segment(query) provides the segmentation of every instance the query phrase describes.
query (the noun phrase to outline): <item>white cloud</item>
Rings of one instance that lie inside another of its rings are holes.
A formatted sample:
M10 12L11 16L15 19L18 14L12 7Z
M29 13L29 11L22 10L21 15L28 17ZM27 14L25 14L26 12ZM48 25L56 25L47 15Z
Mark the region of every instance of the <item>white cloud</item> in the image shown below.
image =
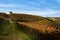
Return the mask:
M34 15L45 16L55 16L53 15L57 16L59 15L55 15L59 13L60 13L60 11L53 10L49 9L45 10L36 10L32 11L24 10L17 10L11 9L13 10L7 9L0 9L1 12L7 12L7 14L10 10L11 11L15 13L19 13L28 14Z
M44 16L48 15L46 16L51 15L52 16L57 13L60 13L60 11L56 11L50 10L40 11L34 10L36 11L31 11L22 10L18 11L14 11L12 12L21 13L34 15ZM58 15L57 14L57 16L58 16Z
M36 7L32 7L30 6L31 7L27 10L23 10L19 9L15 10L17 9L10 9L4 8L6 9L0 8L0 10L0 11L5 12L9 13L7 12L10 11L11 11L19 13L29 14L42 16L44 16L48 15L46 16L51 15L52 16L57 13L60 13L60 11L53 10L46 7L46 10L42 10ZM16 7L19 8L17 7L22 7L27 8L28 5L18 4L18 6L16 6L17 4L0 4L0 7ZM30 8L34 8L33 12L31 9L30 11ZM43 1L43 3L44 3L44 2ZM57 16L58 16L58 15L57 14ZM25 7L25 6L26 6L26 7Z

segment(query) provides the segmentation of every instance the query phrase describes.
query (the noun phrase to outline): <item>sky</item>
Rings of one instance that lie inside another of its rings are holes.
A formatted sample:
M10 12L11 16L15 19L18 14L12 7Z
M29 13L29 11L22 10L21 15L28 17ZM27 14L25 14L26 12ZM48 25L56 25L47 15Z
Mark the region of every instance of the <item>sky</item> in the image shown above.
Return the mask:
M9 13L9 11L10 11L18 13L29 14L42 16L47 17L60 17L60 0L0 0L0 12L4 12Z

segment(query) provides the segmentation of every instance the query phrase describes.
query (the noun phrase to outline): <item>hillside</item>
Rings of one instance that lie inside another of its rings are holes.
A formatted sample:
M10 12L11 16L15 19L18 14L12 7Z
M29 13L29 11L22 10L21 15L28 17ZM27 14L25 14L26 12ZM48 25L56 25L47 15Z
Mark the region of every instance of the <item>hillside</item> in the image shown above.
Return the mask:
M60 31L60 25L57 24L57 23L49 21L49 20L44 19L44 20L33 22L17 22L20 24L25 25L30 28L32 28L44 33L47 31L47 33L51 33L57 31L59 31L60 33L59 29Z
M9 14L10 17L14 20L23 21L27 21L25 22L30 21L38 21L44 19L42 17L33 15L23 14L19 14L15 13L17 14L12 13L14 14Z
M6 13L0 12L0 18L8 19L9 17Z
M49 19L54 21L59 24L60 24L60 17L46 17Z
M60 39L60 24L59 24L54 21L47 18L46 18L39 16L34 15L22 14L18 14L12 13L14 14L7 14L9 15L5 14L4 15L1 14L2 17L3 15L3 17L0 18L0 29L3 29L1 30L0 31L0 39L3 40L9 40L7 39L14 40L55 40ZM11 18L10 19L14 22L9 22L9 20L7 20L4 19L4 16L5 15L5 19L7 16L7 19Z
M19 27L18 23L12 22L14 23L10 23L9 21L2 18L0 18L0 40L30 40L31 39L28 35L24 33L19 29L17 28Z

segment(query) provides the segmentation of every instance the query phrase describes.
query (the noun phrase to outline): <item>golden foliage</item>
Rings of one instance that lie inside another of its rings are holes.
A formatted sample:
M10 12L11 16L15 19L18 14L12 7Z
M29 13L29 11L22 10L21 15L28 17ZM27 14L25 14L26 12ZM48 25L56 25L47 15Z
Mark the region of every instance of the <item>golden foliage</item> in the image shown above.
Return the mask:
M50 33L55 32L59 30L59 29L56 28L56 26L59 27L58 25L50 21L46 20L41 20L43 21L31 22L17 22L20 24L28 26L27 27L35 29L43 33L47 33L45 32Z

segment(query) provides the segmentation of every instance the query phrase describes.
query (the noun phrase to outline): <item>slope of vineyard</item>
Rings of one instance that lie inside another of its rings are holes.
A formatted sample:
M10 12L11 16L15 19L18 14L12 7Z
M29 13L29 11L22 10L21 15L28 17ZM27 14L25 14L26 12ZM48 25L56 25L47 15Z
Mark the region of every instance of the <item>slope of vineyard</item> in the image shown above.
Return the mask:
M0 18L8 19L9 17L6 13L0 12Z
M25 33L31 35L32 34L33 35L35 40L60 40L60 25L58 24L54 21L47 19L44 18L43 20L30 22L18 22L20 26L19 29L23 30L24 32Z
M60 24L60 17L46 17L49 19L54 21L59 24Z
M43 18L39 16L32 15L24 14L9 14L9 15L13 20L24 21L36 21L44 19Z
M47 31L49 33L59 31L60 32L59 28L60 30L60 25L57 24L57 23L50 21L46 19L42 19L44 20L33 22L18 22L19 24L26 25L28 27L33 28L41 32L46 32Z
M9 15L13 20L17 20L19 24L22 24L27 26L28 27L29 27L39 30L43 32L48 31L48 33L52 32L59 31L60 27L60 25L55 22L52 20L39 16L32 15L22 14L9 14ZM20 21L20 22L19 23L19 21ZM29 22L26 22L27 21Z
M47 39L51 40L55 40L60 39L60 24L59 24L52 20L39 16L32 15L22 14L10 14L6 15L8 14L2 14L4 15L1 14L2 17L0 19L0 29L3 29L1 30L0 31L0 39L3 38L3 40L6 40L7 39L8 40L8 39L12 40L10 39L15 40L49 40ZM10 20L7 20L4 19L4 16L6 18L7 16L7 19L9 19L10 17ZM13 22L9 22L11 19L12 19ZM6 39L5 38L6 35Z

